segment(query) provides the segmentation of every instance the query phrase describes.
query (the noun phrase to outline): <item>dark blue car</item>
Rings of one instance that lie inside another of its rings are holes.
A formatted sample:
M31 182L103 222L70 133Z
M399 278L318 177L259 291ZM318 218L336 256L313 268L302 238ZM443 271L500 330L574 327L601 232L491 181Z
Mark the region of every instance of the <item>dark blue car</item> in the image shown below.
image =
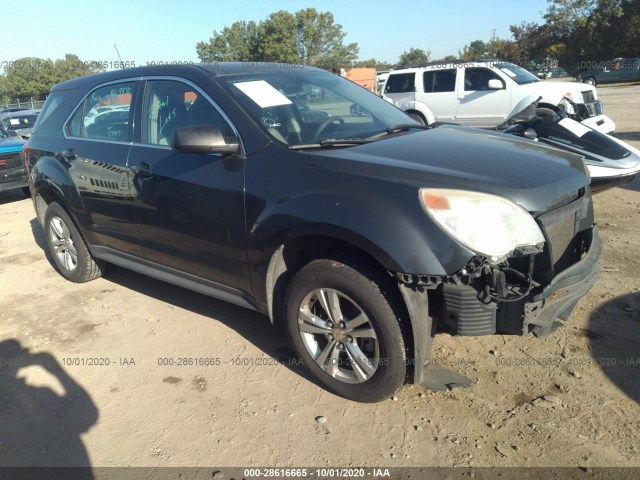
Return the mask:
M15 139L10 136L6 129L0 125L0 191L6 191L21 188L26 196L30 196L28 187L27 176L27 172L24 163L24 159L23 148L26 141Z

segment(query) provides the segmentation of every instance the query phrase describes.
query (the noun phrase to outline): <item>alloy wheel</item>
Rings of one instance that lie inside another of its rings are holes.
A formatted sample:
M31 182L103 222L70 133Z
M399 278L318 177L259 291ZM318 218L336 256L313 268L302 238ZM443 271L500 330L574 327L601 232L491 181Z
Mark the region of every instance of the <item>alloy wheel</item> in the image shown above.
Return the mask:
M315 363L328 375L340 381L352 384L364 382L371 378L378 368L380 360L380 351L377 335L372 323L361 307L353 300L338 290L326 288L319 288L309 293L300 304L298 318L298 332L307 351Z

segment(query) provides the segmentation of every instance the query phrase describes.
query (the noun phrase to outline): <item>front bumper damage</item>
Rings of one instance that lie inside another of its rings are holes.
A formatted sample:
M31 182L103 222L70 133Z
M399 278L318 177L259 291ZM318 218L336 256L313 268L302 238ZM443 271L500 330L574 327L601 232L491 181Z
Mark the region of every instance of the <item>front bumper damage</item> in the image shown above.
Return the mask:
M439 277L398 274L400 289L410 314L413 331L413 382L434 390L444 390L472 385L473 381L440 365L434 365L430 360L433 341L436 331L444 326L454 335L484 335L498 333L526 335L533 332L537 337L543 337L551 333L569 317L578 300L592 288L598 276L603 246L595 225L582 233L584 238L585 246L580 259L556 275L547 283L533 289L516 302L511 303L488 300L477 284L466 284L452 277ZM429 302L435 300L434 305L430 308Z
M562 324L557 319L567 320L578 300L588 292L594 285L599 273L599 266L602 253L602 242L598 234L597 225L590 230L591 243L588 250L582 259L553 278L549 284L545 286L541 292L532 296L524 306L523 332L531 331L540 337L546 336Z

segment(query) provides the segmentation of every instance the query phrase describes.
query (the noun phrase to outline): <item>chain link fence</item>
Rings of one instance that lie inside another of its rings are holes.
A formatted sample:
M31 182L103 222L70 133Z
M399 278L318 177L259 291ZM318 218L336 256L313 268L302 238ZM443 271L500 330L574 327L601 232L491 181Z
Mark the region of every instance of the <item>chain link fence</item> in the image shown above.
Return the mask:
M40 100L32 98L27 100L23 100L16 98L14 103L10 103L7 101L0 102L0 110L11 109L41 109L46 99L47 98Z

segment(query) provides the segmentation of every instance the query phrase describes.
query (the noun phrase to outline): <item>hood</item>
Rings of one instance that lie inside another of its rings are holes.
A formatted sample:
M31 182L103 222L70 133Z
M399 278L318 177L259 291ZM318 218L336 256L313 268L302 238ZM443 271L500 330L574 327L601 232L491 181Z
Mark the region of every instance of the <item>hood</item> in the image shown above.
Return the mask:
M543 212L552 208L569 193L584 187L589 183L584 171L584 166L579 156L511 135L485 131L480 129L450 125L444 125L433 129L395 136L358 146L328 150L316 150L311 152L312 161L317 167L334 169L340 172L376 177L420 187L454 188L495 194L511 199L531 212Z
M597 99L596 90L594 86L576 82L541 81L529 84L525 84L518 87L518 91L528 95L543 96L541 102L546 103L558 104L563 97L567 96L577 103L583 103L583 99L582 92L593 91L593 98Z
M17 152L22 150L25 143L26 143L23 139L5 138L0 138L0 154L5 153Z
M28 127L30 128L24 128L16 129L13 131L17 134L18 138L24 137L28 138L31 134L33 129L33 127Z

